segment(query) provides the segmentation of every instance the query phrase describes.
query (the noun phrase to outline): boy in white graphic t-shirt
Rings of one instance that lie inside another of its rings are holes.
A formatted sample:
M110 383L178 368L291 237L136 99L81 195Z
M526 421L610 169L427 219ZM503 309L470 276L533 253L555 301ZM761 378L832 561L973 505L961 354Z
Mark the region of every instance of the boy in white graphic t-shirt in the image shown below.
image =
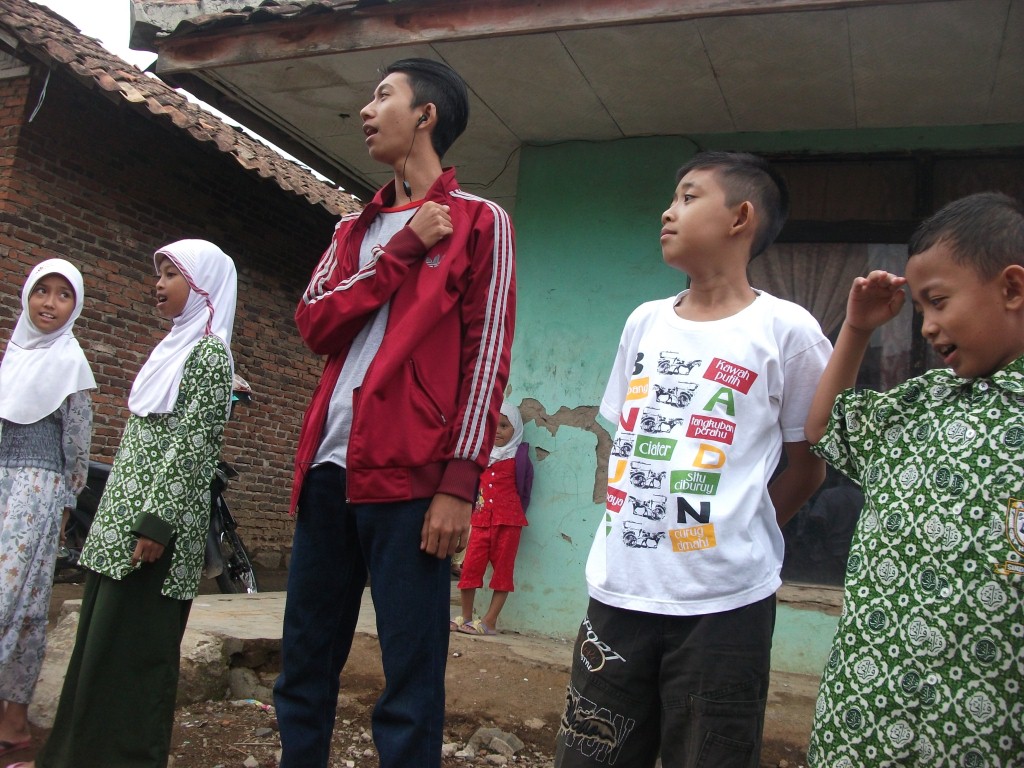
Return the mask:
M770 667L770 650L784 546L780 528L824 480L824 463L810 453L803 429L809 405L832 348L815 321L803 308L751 288L746 277L747 263L770 245L782 227L789 205L784 181L760 158L744 153L708 152L698 155L680 170L672 203L662 216L661 245L666 263L690 276L690 288L673 297L643 304L627 319L600 412L618 426L610 459L606 510L585 568L591 601L578 637L555 760L560 768L603 765L653 766L660 753L665 768L702 765L757 766ZM787 467L768 485L784 454Z

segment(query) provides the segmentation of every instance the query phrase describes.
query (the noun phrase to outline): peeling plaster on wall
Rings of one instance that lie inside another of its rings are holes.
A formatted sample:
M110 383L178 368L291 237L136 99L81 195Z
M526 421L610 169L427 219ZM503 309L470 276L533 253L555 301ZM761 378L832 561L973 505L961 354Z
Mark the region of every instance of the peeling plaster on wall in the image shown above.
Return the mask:
M556 413L548 414L545 407L537 400L526 397L519 406L524 423L531 421L541 428L547 429L552 436L563 426L581 429L592 433L596 436L595 459L596 463L593 493L594 504L605 504L607 492L607 470L612 440L611 436L596 420L599 408L595 406L560 407ZM538 447L536 451L538 462L547 457L550 452Z

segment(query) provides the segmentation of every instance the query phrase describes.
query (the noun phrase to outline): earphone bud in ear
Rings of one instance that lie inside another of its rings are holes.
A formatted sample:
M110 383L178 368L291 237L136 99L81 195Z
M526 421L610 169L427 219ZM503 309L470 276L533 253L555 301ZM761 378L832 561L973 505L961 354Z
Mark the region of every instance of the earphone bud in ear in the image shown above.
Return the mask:
M425 122L429 119L427 114L423 113L420 117L417 122L417 125L421 124Z

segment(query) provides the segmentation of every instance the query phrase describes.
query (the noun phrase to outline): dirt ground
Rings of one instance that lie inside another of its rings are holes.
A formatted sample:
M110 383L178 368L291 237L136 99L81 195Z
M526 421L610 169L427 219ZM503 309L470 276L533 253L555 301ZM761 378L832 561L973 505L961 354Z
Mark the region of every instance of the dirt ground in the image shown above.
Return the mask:
M445 768L481 765L510 765L547 768L553 764L554 745L567 679L566 669L529 661L486 639L459 635L452 638L447 675L446 751L461 750L480 727L494 727L518 737L526 745L504 764L499 755L483 750L474 758L449 754L444 757ZM211 701L178 709L171 752L173 768L275 768L279 746L272 702ZM345 672L332 751L332 768L377 768L378 764L370 735L370 713L383 683L376 638L357 634ZM789 731L777 723L765 731L776 735L766 739L760 764L762 768L797 768L805 763L806 735L801 722ZM73 584L57 584L50 618L54 618L63 600L81 597L81 587ZM284 573L259 573L262 592L284 588ZM33 749L0 758L0 767L10 760L31 760ZM46 731L35 732L38 744L45 740ZM204 583L204 591L216 591L213 582Z

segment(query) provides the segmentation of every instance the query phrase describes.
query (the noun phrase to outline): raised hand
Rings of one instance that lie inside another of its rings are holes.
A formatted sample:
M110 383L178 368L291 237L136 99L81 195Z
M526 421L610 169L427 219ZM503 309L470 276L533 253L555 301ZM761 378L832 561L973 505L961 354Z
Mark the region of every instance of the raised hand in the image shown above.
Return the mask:
M903 289L907 279L882 270L874 270L865 277L855 277L849 296L847 305L846 324L856 331L869 332L889 321L899 313L906 299L906 294Z

